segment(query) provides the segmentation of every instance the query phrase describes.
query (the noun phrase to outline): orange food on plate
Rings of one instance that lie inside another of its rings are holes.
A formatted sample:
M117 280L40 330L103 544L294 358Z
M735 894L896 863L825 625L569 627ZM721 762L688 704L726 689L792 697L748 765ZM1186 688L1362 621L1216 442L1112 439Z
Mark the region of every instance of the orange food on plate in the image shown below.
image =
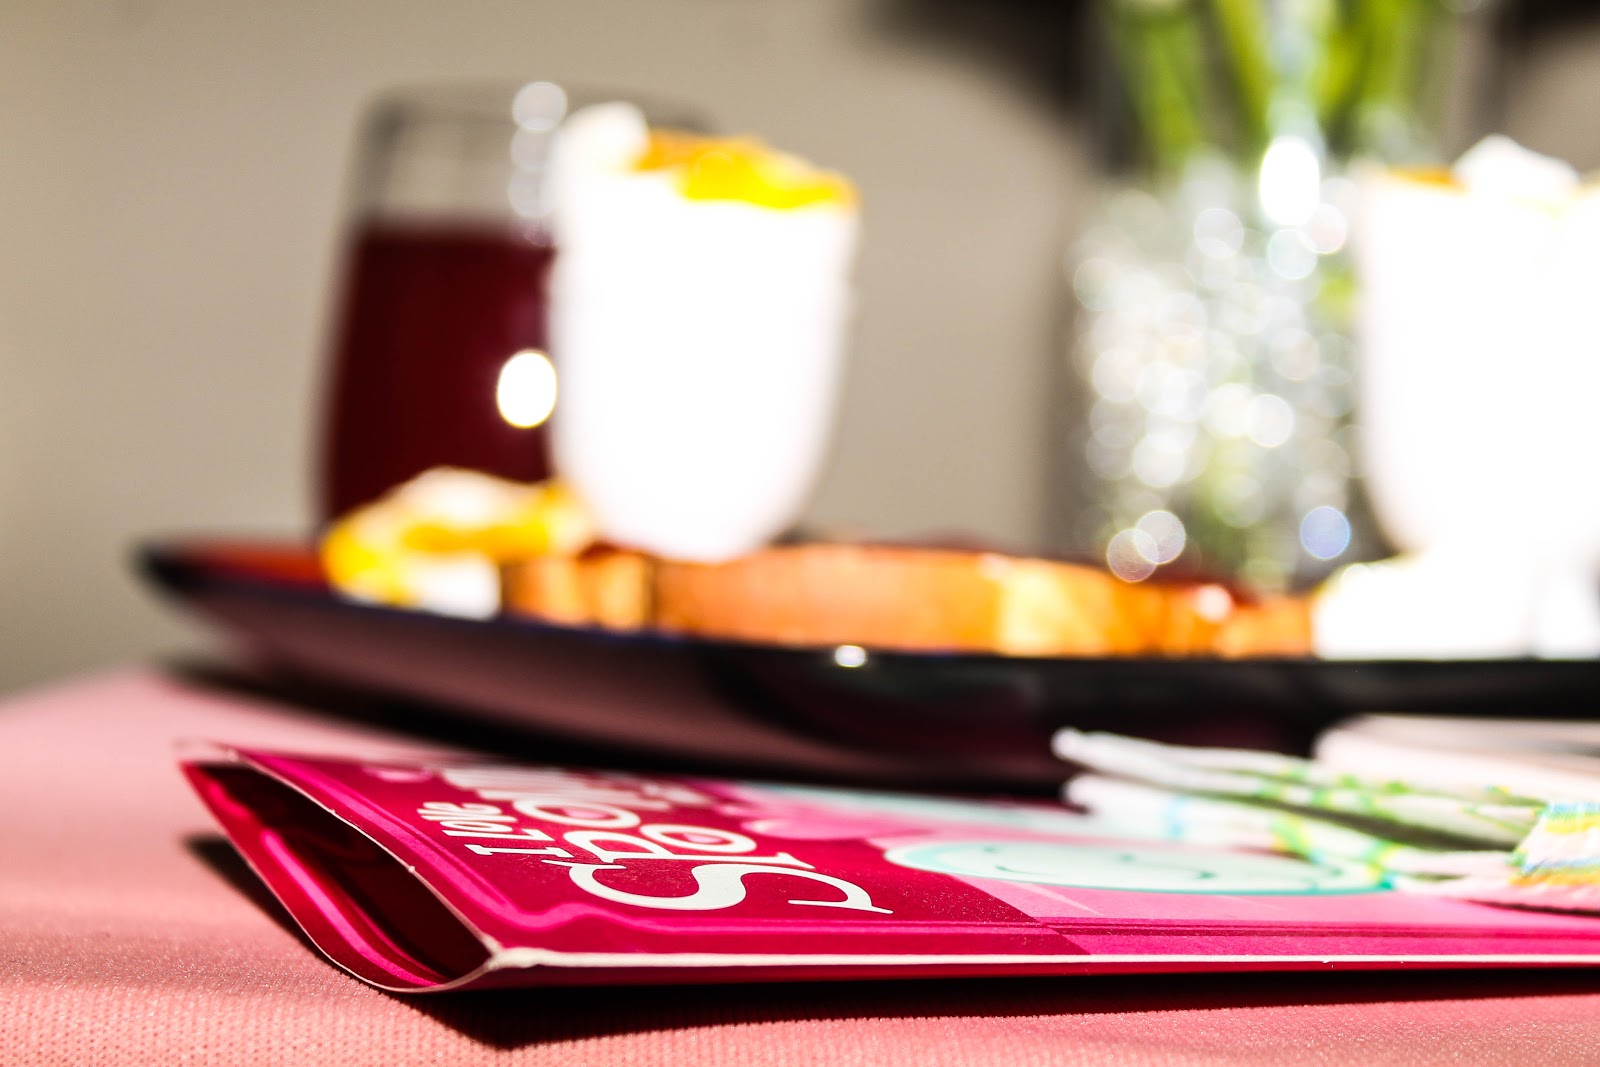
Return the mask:
M770 546L720 564L670 560L599 541L583 503L559 481L527 486L466 471L433 470L335 523L322 541L322 557L334 587L356 599L475 617L506 613L559 624L630 631L646 629L718 639L797 646L857 645L867 649L985 653L1021 656L1294 656L1310 654L1310 602L1302 597L1250 602L1216 582L1150 580L1131 584L1099 566L967 548L824 541Z

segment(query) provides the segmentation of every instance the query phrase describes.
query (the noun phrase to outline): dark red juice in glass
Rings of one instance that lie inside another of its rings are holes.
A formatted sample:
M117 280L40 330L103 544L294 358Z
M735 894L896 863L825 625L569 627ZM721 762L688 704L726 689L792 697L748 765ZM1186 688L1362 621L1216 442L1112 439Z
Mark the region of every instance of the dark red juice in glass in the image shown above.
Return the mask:
M345 289L330 377L331 394L325 416L319 510L325 522L429 468L444 465L463 467L525 481L543 480L551 471L545 425L519 429L501 416L496 400L501 368L521 350L546 348L547 282L553 251L550 246L491 223L383 220L368 222L355 232L347 254Z

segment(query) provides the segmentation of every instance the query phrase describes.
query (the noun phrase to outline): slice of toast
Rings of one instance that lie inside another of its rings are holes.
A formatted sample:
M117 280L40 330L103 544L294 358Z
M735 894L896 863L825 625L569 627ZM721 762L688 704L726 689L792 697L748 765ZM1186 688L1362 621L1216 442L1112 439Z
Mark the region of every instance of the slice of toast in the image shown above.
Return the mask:
M1309 618L1298 600L1245 604L1218 584L1190 582L1125 582L1104 570L1082 564L969 550L863 543L814 543L770 547L729 562L706 564L655 559L621 549L599 547L573 557L550 557L511 564L504 570L506 610L566 624L632 629L650 626L665 632L783 645L818 646L850 644L881 650L980 652L1025 656L1201 656L1300 655L1309 651Z
M726 563L703 564L663 561L656 566L656 626L666 631L796 645L859 644L873 649L999 651L1010 631L1026 629L1026 619L1012 620L1007 601L1007 585L998 571L1011 569L1003 558L962 551L855 544L820 543L773 547Z

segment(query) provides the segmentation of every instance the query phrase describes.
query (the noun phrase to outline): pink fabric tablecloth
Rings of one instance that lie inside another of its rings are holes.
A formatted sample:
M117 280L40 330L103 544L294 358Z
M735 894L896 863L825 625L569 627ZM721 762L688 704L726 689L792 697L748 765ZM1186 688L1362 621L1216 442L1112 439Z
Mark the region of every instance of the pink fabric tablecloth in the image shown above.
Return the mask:
M139 668L8 699L0 712L0 1064L231 1063L393 1065L412 1063L667 1064L1129 1064L1300 1063L1323 1064L1600 1063L1600 972L1487 972L1148 977L565 991L403 999L368 988L326 964L296 935L225 846L175 770L173 741L186 736L306 750L402 753L415 743Z

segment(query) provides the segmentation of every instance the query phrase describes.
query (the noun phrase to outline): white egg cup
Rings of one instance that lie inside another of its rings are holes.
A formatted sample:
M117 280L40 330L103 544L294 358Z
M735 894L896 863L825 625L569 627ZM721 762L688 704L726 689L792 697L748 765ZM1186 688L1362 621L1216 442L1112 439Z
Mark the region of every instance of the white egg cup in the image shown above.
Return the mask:
M684 293L681 276L650 279L641 273L624 284L597 286L586 296L558 284L554 292L562 323L553 336L562 392L553 424L556 467L586 502L608 539L670 558L701 561L724 560L756 549L786 530L802 514L820 474L832 429L845 319L844 294L802 301L792 293L756 292L757 285L720 286L712 277L699 282L712 292Z
M828 202L782 210L736 200L688 200L670 174L632 169L648 135L642 115L625 105L603 105L574 114L562 132L554 175L557 251L551 283L551 344L560 384L551 433L556 467L590 507L607 539L670 558L704 561L726 560L759 547L790 527L804 510L821 471L831 433L851 301L850 272L859 228L855 205Z
M1600 196L1585 193L1556 200L1521 197L1499 190L1476 191L1377 173L1364 180L1356 248L1361 279L1361 426L1366 480L1381 521L1396 546L1415 554L1405 582L1394 582L1395 615L1411 630L1402 652L1434 655L1584 657L1600 654L1600 279Z

